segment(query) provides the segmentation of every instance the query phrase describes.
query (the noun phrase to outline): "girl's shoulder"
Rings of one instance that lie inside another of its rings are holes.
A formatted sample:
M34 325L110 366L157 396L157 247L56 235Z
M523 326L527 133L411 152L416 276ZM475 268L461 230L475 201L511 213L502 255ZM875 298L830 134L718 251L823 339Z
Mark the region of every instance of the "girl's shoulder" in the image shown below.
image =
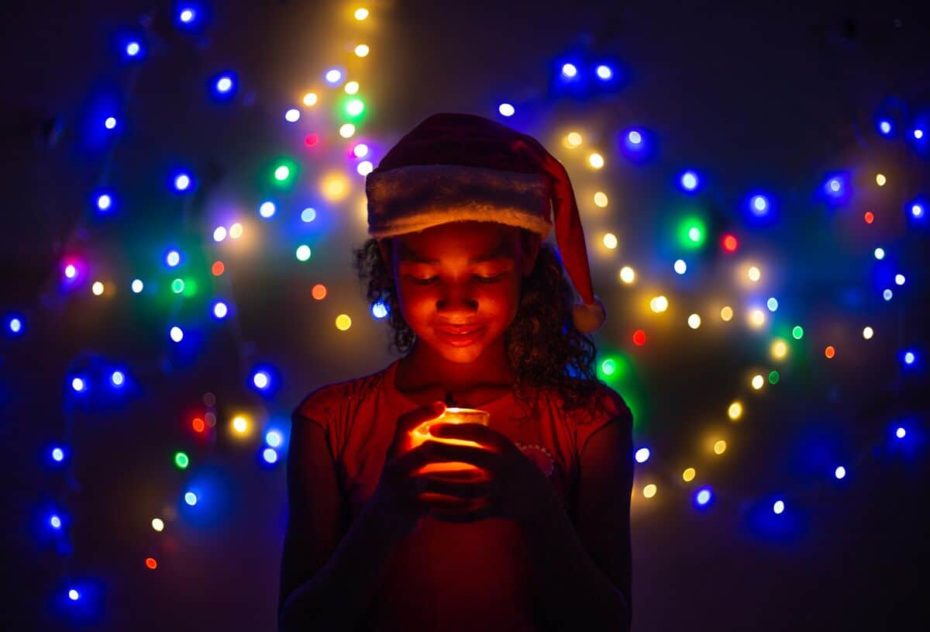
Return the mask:
M389 367L385 367L379 371L359 377L341 381L324 384L309 392L300 402L293 411L293 416L307 418L324 424L339 415L346 406L358 401L379 387L383 377Z
M632 413L626 402L620 394L605 383L599 381L590 388L590 392L583 402L574 407L570 407L565 404L565 398L554 390L548 390L548 396L555 400L555 410L561 411L564 420L573 426L587 426L594 425L598 426L619 419L632 422Z

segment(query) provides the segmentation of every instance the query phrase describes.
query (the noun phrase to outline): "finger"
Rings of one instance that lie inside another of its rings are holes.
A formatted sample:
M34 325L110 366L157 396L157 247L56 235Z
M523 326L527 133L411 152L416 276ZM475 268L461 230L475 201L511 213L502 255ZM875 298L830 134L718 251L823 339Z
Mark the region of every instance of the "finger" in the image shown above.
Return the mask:
M417 488L422 491L434 492L462 498L472 499L484 497L488 495L492 489L489 481L479 482L460 482L444 480L426 475L418 477Z
M416 408L402 415L398 419L397 424L391 446L392 450L400 446L408 436L410 432L425 421L436 418L442 415L445 409L444 403L440 401L436 401L429 405Z
M440 422L432 425L430 428L430 434L438 437L470 440L500 449L500 436L498 432L488 427L481 424L471 423L453 424Z
M500 458L496 453L491 450L468 446L457 445L428 440L416 448L413 452L419 451L425 463L451 461L468 463L484 469L495 470Z

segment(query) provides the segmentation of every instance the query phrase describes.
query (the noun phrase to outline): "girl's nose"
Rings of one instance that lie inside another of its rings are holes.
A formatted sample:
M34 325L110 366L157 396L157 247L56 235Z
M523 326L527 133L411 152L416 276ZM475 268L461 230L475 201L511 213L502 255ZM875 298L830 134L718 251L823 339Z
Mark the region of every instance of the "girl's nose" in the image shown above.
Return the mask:
M441 311L453 311L459 309L466 311L477 311L478 301L466 287L447 287L443 292L437 302L437 309Z

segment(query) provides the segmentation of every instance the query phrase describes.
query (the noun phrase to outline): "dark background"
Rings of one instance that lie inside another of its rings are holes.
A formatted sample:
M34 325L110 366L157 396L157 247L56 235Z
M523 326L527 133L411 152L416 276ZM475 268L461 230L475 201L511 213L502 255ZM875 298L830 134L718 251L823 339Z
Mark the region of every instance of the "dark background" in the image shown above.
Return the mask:
M882 306L869 275L872 241L861 229L861 197L838 211L819 207L813 193L830 170L853 169L858 184L879 169L889 175L887 215L899 214L907 197L928 190L927 155L903 142L882 142L873 129L876 112L891 112L902 122L918 120L930 110L930 12L922 2L375 2L367 24L353 24L349 4L334 2L216 2L202 33L182 33L171 23L171 4L122 1L7 4L0 20L0 136L3 148L0 310L26 314L28 334L0 345L0 439L2 443L5 589L0 614L4 629L273 629L285 511L284 468L259 466L259 442L242 445L221 434L199 444L185 426L208 392L215 393L220 424L243 407L280 421L312 387L376 371L389 362L384 325L371 320L350 268L350 247L365 238L357 201L319 206L321 219L303 236L294 222L257 226L255 246L230 259L223 280L201 276L204 296L221 295L234 304L235 317L222 327L204 324L185 354L172 349L165 332L173 319L193 318L194 309L153 298L134 301L126 288L132 276L155 277L164 243L180 238L195 263L209 262L211 222L230 199L251 214L265 187L256 176L278 155L297 156L308 180L345 151L331 131L319 154L308 153L282 112L357 40L371 44L371 56L352 67L370 108L365 126L377 158L405 131L434 111L469 111L493 117L501 99L518 104L513 126L536 133L554 149L561 123L583 121L610 161L602 176L567 163L579 194L609 181L611 210L582 207L589 244L610 227L622 236L619 261L589 245L596 284L610 311L610 326L596 336L600 351L630 358L635 375L613 385L638 406L636 443L653 447L654 459L638 467L636 487L658 482L656 499L633 498L635 630L920 629L927 624L928 526L925 364L904 375L895 354L906 344L927 351L927 234L889 220L876 226L908 272L908 284L891 307ZM646 349L629 345L629 331L648 322L615 278L620 260L667 287L671 302L727 294L723 259L705 255L693 286L673 279L665 229L675 198L673 176L690 164L703 170L710 184L701 204L712 219L712 233L739 231L745 250L769 256L790 316L805 324L811 347L797 346L778 391L748 405L747 420L730 434L727 459L693 457L742 385L747 367L763 364L768 343L748 334L660 328ZM569 57L618 60L622 79L615 90L568 95L552 81L558 62ZM110 301L59 293L60 259L72 252L88 253L122 289ZM65 391L73 370L101 371L115 361L128 366L134 384L128 395L76 405ZM624 163L615 150L616 133L635 123L654 131L660 148L649 165ZM739 214L740 195L763 186L779 199L780 223L765 230L749 228ZM111 46L115 32L147 15L148 58L135 68L122 64ZM100 142L86 127L103 95L113 95L125 125L115 141ZM219 106L206 98L205 81L222 67L237 70L241 87L235 102ZM692 464L718 494L710 511L696 511L678 475ZM164 176L178 160L191 164L199 178L197 194L182 200L166 192ZM246 388L250 367L265 360L277 366L282 388L266 400ZM119 219L103 222L88 207L89 192L106 182L121 192ZM198 513L187 512L179 498L194 479L215 499ZM44 451L52 440L66 440L73 450L68 468L49 468ZM43 522L53 504L70 516L63 537L51 538ZM298 237L313 246L312 266L296 267L291 253ZM60 597L77 580L87 598L78 609ZM856 340L866 317L879 334L867 350ZM908 443L889 439L894 420L909 420ZM180 473L170 462L178 448L191 454L192 469ZM331 324L341 312L353 313L354 329L342 335ZM326 302L310 301L308 288L321 281L331 289ZM829 478L835 463L846 463L851 475L841 485ZM285 199L292 207L314 197L300 185ZM768 509L780 493L789 510L777 521ZM841 354L827 367L820 350L835 341ZM148 523L158 514L170 525L157 535ZM326 118L307 115L305 124L327 130ZM155 573L142 565L150 554L160 561Z

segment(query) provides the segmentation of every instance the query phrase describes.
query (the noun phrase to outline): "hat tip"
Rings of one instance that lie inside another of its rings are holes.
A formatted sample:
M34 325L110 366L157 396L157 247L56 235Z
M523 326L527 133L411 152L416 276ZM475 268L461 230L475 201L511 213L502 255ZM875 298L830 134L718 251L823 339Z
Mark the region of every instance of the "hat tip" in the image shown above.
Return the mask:
M576 329L583 333L592 333L600 329L606 319L606 310L603 304L599 298L595 297L594 303L586 304L581 302L577 303L573 306L572 319Z

